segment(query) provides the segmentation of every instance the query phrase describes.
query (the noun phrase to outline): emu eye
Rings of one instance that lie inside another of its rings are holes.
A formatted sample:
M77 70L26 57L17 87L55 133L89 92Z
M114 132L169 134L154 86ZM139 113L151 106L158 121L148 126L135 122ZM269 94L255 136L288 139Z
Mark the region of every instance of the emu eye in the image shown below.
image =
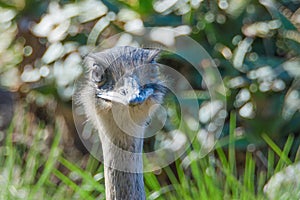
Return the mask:
M96 70L93 70L92 75L92 80L97 83L103 82L105 79L105 75L102 73Z
M107 68L103 73L101 69L100 71L100 67L96 65L95 69L93 69L91 76L91 78L98 86L99 87L103 86L106 82L107 80Z

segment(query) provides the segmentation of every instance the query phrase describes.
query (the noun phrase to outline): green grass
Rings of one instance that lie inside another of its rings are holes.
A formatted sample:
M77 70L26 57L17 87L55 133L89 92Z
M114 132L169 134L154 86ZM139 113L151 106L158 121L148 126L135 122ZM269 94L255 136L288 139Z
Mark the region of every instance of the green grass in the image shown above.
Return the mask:
M62 143L61 144L63 128L62 120L57 119L54 131L54 136L51 140L49 149L42 148L45 144L45 136L48 130L46 126L41 124L34 128L30 125L31 121L26 120L26 115L22 122L15 119L8 130L5 142L0 148L0 170L0 199L6 200L15 199L92 199L105 199L103 172L103 166L99 164L97 160L92 157L88 158L84 167L71 159L63 152ZM196 158L201 147L196 141L192 148L187 153L187 157L176 161L172 167L167 167L161 171L166 177L158 179L154 173L144 173L145 180L147 199L191 199L267 199L263 192L263 187L269 178L276 172L293 163L289 156L294 139L293 135L288 138L283 149L280 149L270 137L265 134L262 137L265 142L269 146L266 157L267 163L264 170L259 169L257 162L257 155L253 152L245 151L245 160L241 168L237 163L237 150L235 144L237 139L235 134L236 116L232 113L230 119L230 125L229 136L216 145L216 149L208 155L200 159ZM27 136L31 135L32 139L29 146L16 142L15 138L18 131ZM184 165L182 160L189 161ZM223 142L227 140L227 144Z

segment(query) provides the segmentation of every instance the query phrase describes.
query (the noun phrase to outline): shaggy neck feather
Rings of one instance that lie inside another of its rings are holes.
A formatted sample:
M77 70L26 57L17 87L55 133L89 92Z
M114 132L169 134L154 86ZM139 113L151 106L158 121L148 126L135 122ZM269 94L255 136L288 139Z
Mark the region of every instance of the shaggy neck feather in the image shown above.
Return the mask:
M104 169L106 193L106 199L109 200L144 200L145 198L143 175L143 165L142 156L143 140L144 139L132 136L132 134L139 136L143 136L144 129L136 130L136 134L132 129L131 135L124 133L114 121L113 117L108 117L109 113L105 118L101 118L99 121L99 135L101 140L105 167Z

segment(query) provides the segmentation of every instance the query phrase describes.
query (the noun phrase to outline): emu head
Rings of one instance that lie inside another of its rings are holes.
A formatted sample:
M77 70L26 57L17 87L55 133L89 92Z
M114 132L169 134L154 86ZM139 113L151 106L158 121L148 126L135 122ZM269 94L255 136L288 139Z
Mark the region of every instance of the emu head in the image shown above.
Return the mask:
M117 47L97 53L89 54L85 60L85 65L88 69L87 79L88 81L88 94L83 94L83 98L94 99L88 102L84 99L85 109L89 111L88 104L94 104L99 115L103 115L104 112L107 113L114 107L118 106L121 119L124 108L125 109L129 110L131 117L138 121L143 122L148 117L148 112L152 105L161 103L164 95L166 91L163 79L160 73L155 59L159 52L157 49L147 49L126 46L122 47ZM91 109L87 114L91 113L95 110ZM122 116L124 121L126 116Z

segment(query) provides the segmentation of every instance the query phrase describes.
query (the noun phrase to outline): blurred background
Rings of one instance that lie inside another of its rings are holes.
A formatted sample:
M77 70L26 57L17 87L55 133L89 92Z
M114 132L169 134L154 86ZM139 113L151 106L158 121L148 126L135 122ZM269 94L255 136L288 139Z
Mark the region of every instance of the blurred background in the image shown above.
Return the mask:
M273 1L269 0L149 0L109 1L85 0L81 1L55 0L0 0L0 6L0 183L6 187L1 188L1 199L25 199L33 199L40 195L44 199L58 198L79 199L83 197L89 199L103 199L103 179L102 166L87 153L78 136L74 124L72 112L72 98L75 80L82 74L83 70L81 63L84 55L105 39L118 33L122 33L118 40L118 44L129 45L135 44L131 36L140 34L134 30L146 27L167 27L190 37L200 43L214 60L225 84L227 107L225 123L218 146L221 150L204 158L207 167L200 166L199 171L207 170L210 164L217 178L207 174L214 180L223 180L222 167L218 168L216 159L222 160L222 151L229 164L229 168L237 181L231 184L238 184L245 176L250 161L254 163L253 177L249 175L253 187L248 188L247 182L241 186L253 191L251 195L263 195L263 186L272 175L300 158L297 153L300 141L300 0ZM159 170L153 174L148 174L148 179L155 182L147 183L147 194L149 199L167 198L163 195L171 190L163 185L181 183L178 164L173 163L167 172ZM192 84L194 88L205 94L205 85L200 77L196 76L187 65L177 58L168 56L160 59L185 75ZM231 197L250 194L238 191L219 185L215 195ZM158 34L162 45L171 45L174 39L160 30ZM200 196L205 194L196 180L192 182ZM182 170L194 180L196 175L190 171L189 166ZM192 195L185 185L182 190L186 199ZM197 147L186 154L194 158L197 153ZM175 198L183 194L175 193L170 192ZM201 101L204 105L208 105L204 96ZM173 172L175 179L170 178ZM259 173L263 174L260 181Z

